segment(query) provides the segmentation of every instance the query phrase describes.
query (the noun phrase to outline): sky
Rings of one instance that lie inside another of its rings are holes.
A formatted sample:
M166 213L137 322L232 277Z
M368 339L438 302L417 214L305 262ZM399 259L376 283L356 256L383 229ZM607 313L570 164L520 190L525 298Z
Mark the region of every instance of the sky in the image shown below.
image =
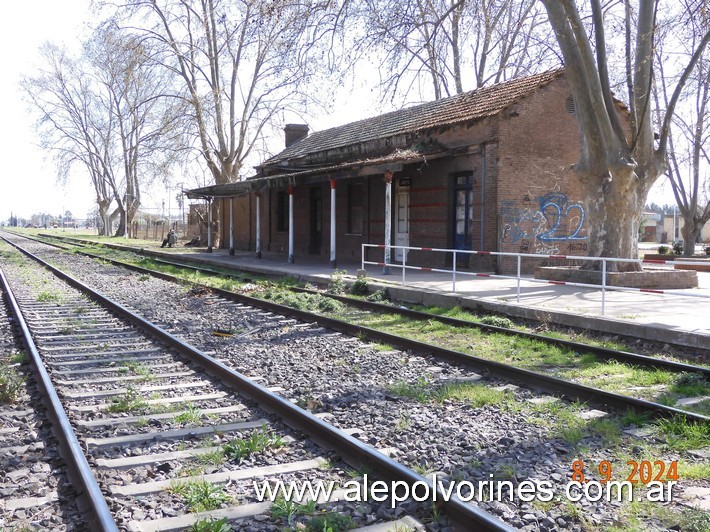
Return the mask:
M6 2L3 6L3 16L0 20L0 47L5 51L0 86L0 162L0 221L7 221L11 214L26 218L36 213L49 213L56 216L69 210L76 218L85 218L88 212L93 209L94 197L88 176L77 169L63 185L58 184L54 165L50 155L40 148L34 128L35 117L31 114L19 88L19 81L23 75L31 75L39 62L38 49L43 42L50 41L77 49L82 36L88 35L88 28L92 21L88 6L91 0L34 0L30 2ZM332 108L346 110L344 114L337 113L311 121L311 126L317 129L338 125L366 117L359 106L353 106L350 94L341 94L340 98L348 104ZM163 201L170 202L168 196L175 196L162 189L148 192L144 197L144 208L159 210ZM661 185L666 179L661 177L648 200L661 204L673 202L670 185ZM272 149L276 152L282 148L282 139L278 139Z
M3 15L0 19L0 49L4 50L3 57L2 76L0 80L0 162L0 221L6 221L11 213L25 218L34 213L45 212L57 214L70 210L77 217L84 218L91 207L93 200L87 177L78 175L71 177L66 188L56 185L56 173L51 160L37 144L38 140L34 130L34 119L28 111L28 104L24 101L18 84L22 74L31 74L38 63L38 48L46 40L76 45L78 36L85 32L86 24L89 20L88 0L59 1L55 0L34 0L30 2L6 2L3 6Z

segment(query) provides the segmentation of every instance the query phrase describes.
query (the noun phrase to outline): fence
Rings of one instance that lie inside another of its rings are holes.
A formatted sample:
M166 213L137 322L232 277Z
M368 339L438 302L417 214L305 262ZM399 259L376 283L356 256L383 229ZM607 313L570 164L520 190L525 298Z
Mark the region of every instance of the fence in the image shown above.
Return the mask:
M601 303L601 315L605 316L607 291L622 291L661 294L672 294L680 296L710 299L710 295L702 294L695 294L679 290L663 290L614 286L609 286L607 282L607 264L615 262L632 263L675 264L674 261L634 259L559 255L545 255L505 252L465 250L404 246L386 246L382 244L362 244L361 259L361 267L364 271L366 265L373 265L382 266L387 274L390 268L401 268L402 285L406 285L406 270L452 274L452 292L456 291L457 276L481 277L507 279L516 280L516 302L520 304L521 277L521 262L523 258L559 260L571 260L601 262L601 285L575 282L525 278L526 282L573 286L597 289L601 289L602 294ZM517 272L515 276L457 270L457 258L463 255L499 256L516 258L517 264ZM417 251L452 254L452 269L415 266L407 264L407 251ZM387 262L369 261L365 260L366 252L368 248L403 251L401 264ZM707 262L682 261L682 265L697 265L708 266Z
M131 226L130 237L136 239L152 240L161 241L165 238L170 228L175 229L180 240L189 240L200 235L200 225L189 225L182 223L174 222L170 225L166 224L147 224L134 222Z

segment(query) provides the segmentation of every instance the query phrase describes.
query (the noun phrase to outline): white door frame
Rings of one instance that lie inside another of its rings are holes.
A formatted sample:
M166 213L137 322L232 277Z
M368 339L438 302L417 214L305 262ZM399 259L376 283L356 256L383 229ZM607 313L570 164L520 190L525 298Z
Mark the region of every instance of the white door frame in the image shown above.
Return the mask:
M409 208L410 200L410 191L409 187L401 187L397 184L395 199L395 246L409 246L410 216ZM401 262L406 259L407 251L400 249L395 249L395 261ZM404 210L400 212L400 202L404 203ZM402 231L403 227L407 231Z

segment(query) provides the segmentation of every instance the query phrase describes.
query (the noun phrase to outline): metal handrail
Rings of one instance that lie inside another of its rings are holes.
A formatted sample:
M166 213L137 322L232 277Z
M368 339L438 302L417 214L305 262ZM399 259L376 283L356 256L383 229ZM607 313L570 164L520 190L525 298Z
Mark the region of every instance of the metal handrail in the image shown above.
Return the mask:
M607 285L607 276L608 272L607 263L620 262L631 263L676 264L676 261L670 261L623 258L549 254L548 255L524 253L485 251L391 245L377 244L362 244L361 259L361 268L365 270L365 265L374 265L383 267L383 272L388 275L390 268L399 268L402 272L402 286L406 285L406 271L409 270L438 273L452 273L452 291L455 292L457 275L462 276L496 278L516 280L516 302L520 304L521 263L523 258L562 260L571 259L575 260L601 262L602 285L586 283L526 278L527 282L573 286L597 289L602 291L601 316L605 316L606 302L606 291L620 291L676 295L686 297L710 299L710 295L693 293L677 290L664 290L613 286ZM487 273L461 271L456 269L457 257L463 255L499 256L517 258L517 269L516 276ZM452 269L414 266L407 264L407 251L417 251L451 253L453 256ZM381 261L365 261L365 254L367 248L382 249L399 249L403 251L401 264ZM707 262L682 260L682 265L699 265L708 266Z

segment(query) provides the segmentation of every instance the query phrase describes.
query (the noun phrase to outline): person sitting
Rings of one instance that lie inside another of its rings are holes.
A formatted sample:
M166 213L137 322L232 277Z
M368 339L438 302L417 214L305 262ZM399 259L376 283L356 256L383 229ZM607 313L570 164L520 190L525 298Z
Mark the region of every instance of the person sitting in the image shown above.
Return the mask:
M170 229L166 237L163 241L161 247L163 249L166 245L171 248L177 243L177 236L174 230Z

